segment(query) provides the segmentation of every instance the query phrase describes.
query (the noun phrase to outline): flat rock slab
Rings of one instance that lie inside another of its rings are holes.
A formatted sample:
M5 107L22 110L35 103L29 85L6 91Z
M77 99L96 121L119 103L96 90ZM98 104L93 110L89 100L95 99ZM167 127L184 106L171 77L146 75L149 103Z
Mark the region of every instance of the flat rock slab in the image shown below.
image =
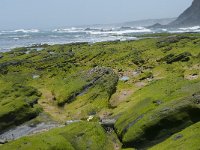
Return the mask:
M53 123L41 123L33 126L29 125L22 125L15 128L9 130L1 134L0 135L0 144L1 142L2 141L9 141L17 139L22 137L25 136L41 132L47 131L53 128L55 128L61 126L61 125Z

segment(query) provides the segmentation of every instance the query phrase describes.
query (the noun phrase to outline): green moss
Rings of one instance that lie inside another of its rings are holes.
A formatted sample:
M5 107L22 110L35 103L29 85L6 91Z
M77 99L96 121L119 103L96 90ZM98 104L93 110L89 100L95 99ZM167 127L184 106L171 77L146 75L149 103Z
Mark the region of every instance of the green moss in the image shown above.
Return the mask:
M149 37L153 36L158 38L148 38L135 41L113 42L106 42L90 44L86 43L68 44L48 46L49 45L40 45L28 48L19 48L3 54L0 60L0 86L1 106L2 110L0 114L4 115L7 112L15 112L14 119L9 119L8 122L3 122L4 127L23 122L30 119L38 114L41 110L36 102L40 96L37 91L42 91L42 97L39 101L39 104L44 107L44 111L50 114L54 118L59 121L87 119L89 115L94 115L96 122L101 118L111 117L118 118L115 126L118 136L122 139L124 143L137 139L137 137L145 137L146 129L153 127L160 123L162 116L158 116L157 120L150 121L146 118L153 117L160 110L164 107L171 107L173 101L175 102L173 108L179 108L178 100L183 99L190 96L199 90L200 83L199 70L199 56L200 34L188 34L166 34L144 35ZM166 117L170 120L172 115L176 120L183 117L188 114L177 109L177 113L173 112ZM129 77L128 82L118 82L118 78L125 76ZM21 85L22 87L13 88L13 85ZM44 49L40 51L37 51L38 46ZM152 142L147 140L147 145ZM124 132L127 126L128 130ZM183 106L187 108L187 104ZM192 105L188 104L188 107Z
M2 130L9 127L13 125L17 125L28 120L37 116L41 110L41 108L36 105L38 100L41 95L42 94L35 89L36 88L18 85L13 85L8 88L5 88L1 89L0 100L0 130Z
M71 79L68 80L70 81L65 81L61 80L60 83L57 79L56 82L52 88L53 89L53 93L55 93L56 99L59 105L63 105L63 104L72 102L76 96L77 96L80 91L84 89L84 85L85 87L88 83L85 81L79 78L74 78L76 79L71 78Z
M199 149L200 131L200 122L199 122L195 124L178 133L173 135L169 138L163 142L149 149L154 150L161 150L159 149L166 150L171 150L188 149L197 150Z
M124 146L134 146L138 148L139 148L151 145L151 144L155 144L165 139L172 134L177 132L186 127L200 120L200 117L198 117L200 110L198 106L194 104L195 99L187 98L176 101L174 101L168 104L161 106L154 110L142 115L138 118L129 123L129 124L123 131L123 139ZM149 143L146 145L144 144Z
M178 55L170 54L161 59L162 61L166 61L166 63L170 64L174 62L180 61L184 62L185 61L189 61L190 59L191 53L187 52L183 52L185 53L182 53Z
M83 94L88 92L89 89L91 92L94 87L96 90L92 97L92 94L90 94L94 101L99 95L103 98L104 96L107 101L109 99L115 90L116 85L118 80L118 78L114 72L111 69L107 68L100 67L96 67L86 72L81 72L78 74L74 74L76 75L68 77L58 81L57 79L52 88L53 89L53 93L55 93L56 98L59 105L62 104L69 103L73 102L76 98L77 96L81 97Z
M22 150L28 149L32 150L39 149L53 149L51 150L57 149L61 150L62 149L71 150L76 149L85 150L83 149L108 150L113 149L113 146L111 142L108 138L105 132L101 126L97 123L80 122L78 123L74 123L65 127L56 129L54 129L45 133L43 133L32 136L22 138L4 145L0 147L3 150L17 149Z
M141 74L139 80L145 80L143 79L153 78L153 73L151 72L145 72Z

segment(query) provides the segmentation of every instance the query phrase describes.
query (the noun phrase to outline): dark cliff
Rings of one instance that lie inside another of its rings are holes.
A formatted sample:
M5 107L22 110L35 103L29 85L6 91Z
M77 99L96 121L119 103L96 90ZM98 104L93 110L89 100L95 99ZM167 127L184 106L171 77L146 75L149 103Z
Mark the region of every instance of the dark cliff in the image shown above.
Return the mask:
M194 0L191 6L182 13L176 20L169 24L169 26L174 27L180 27L195 26L200 25L200 0Z

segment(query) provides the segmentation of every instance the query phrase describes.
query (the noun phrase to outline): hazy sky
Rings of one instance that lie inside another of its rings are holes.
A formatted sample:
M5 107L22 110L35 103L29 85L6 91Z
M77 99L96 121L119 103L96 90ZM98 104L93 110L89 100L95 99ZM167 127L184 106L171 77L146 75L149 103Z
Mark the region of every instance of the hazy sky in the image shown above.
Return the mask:
M173 17L177 16L189 6L192 2L192 0L0 0L0 29L23 28L46 28L64 26L71 26L87 24L112 23L145 19Z

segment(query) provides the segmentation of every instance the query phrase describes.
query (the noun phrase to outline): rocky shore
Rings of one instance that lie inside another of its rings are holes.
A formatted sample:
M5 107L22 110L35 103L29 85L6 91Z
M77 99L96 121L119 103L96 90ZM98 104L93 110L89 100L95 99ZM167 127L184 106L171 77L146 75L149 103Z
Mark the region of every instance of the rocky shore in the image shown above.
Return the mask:
M40 45L41 50L37 50L38 47L29 47L17 48L5 53L0 53L0 149L3 150L17 149L21 150L26 149L32 150L41 149L64 149L68 150L81 149L101 150L138 149L151 149L155 150L166 149L188 149L199 150L200 128L200 60L200 33L185 33L183 34L162 34L142 35L147 38L134 41L125 41L105 42L90 44L84 43L57 45ZM49 117L39 117L44 114Z

